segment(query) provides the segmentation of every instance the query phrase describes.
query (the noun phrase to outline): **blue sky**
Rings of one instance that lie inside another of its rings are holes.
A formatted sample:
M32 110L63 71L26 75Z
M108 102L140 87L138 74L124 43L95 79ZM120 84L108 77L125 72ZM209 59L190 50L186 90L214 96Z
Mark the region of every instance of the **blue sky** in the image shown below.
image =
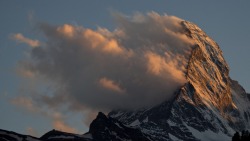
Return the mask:
M10 1L4 0L0 2L0 55L0 113L1 117L0 124L0 128L15 131L20 133L31 134L38 136L53 128L51 116L45 116L41 114L33 113L26 110L11 103L11 99L20 95L24 91L23 86L32 85L32 82L28 81L20 76L17 71L18 67L18 62L26 57L27 53L30 49L27 45L19 43L11 39L12 34L21 33L26 37L33 39L42 39L43 37L36 27L36 23L40 22L55 25L62 25L66 23L74 25L83 26L87 28L96 29L98 26L107 28L111 30L116 27L114 20L111 15L112 12L117 11L127 15L131 15L136 12L140 12L145 13L154 11L160 14L164 14L173 15L192 22L199 26L211 37L218 43L230 68L230 74L231 78L237 80L249 93L250 89L249 83L250 81L250 64L249 66L250 59L249 55L250 49L249 45L250 33L250 21L249 17L250 9L249 10L250 2L246 0L238 1L229 0L227 1L203 1L193 0L185 1L177 0L173 1L167 0L151 1L133 0L124 1L110 0L106 1L88 0L83 1L77 0L73 1L61 0L47 1L49 0L39 1L34 1L30 0L24 1ZM64 119L59 115L53 115L53 118L62 120L72 127L76 128L78 132L84 132L88 130L86 125L82 121L87 118L78 113L67 113ZM35 87L38 89L45 89Z

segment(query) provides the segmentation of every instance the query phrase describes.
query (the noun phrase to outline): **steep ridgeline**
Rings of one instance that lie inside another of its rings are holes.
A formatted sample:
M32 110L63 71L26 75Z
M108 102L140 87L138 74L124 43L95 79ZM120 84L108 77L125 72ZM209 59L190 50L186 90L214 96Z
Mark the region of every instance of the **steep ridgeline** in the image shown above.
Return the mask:
M250 97L240 85L229 77L229 68L223 57L222 52L217 44L198 27L194 24L186 21L182 21L183 31L195 44L192 48L186 68L185 74L187 81L184 86L177 90L172 99L166 101L156 106L132 111L115 110L111 112L106 117L103 113L99 113L96 119L91 123L89 131L83 135L79 135L61 132L53 130L47 133L40 138L35 138L14 133L0 130L0 139L4 139L8 141L17 138L29 141L37 140L38 141L57 141L61 140L74 141L76 140L89 141L172 141L178 140L189 141L229 141L235 131L240 131L244 129L250 129Z
M114 111L108 114L109 116L120 121L125 125L131 126L138 128L152 140L156 141L169 140L230 140L230 136L236 131L250 128L250 104L247 93L245 91L236 81L230 79L229 74L229 68L223 57L222 52L217 44L198 27L192 23L185 21L182 23L186 30L186 35L193 39L196 45L192 49L186 72L187 83L181 89L177 91L174 98L159 105L151 108L147 108L132 112L120 111Z

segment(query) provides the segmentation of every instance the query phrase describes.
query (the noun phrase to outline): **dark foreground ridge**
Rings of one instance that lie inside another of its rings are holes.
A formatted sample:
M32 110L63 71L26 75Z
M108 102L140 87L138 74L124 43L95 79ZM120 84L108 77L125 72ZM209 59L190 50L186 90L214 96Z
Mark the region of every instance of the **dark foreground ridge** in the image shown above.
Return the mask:
M63 132L62 131L52 130L48 132L39 138L34 137L27 135L22 135L14 132L3 130L0 129L0 141L121 141L121 140L125 141L129 140L136 141L151 141L138 129L134 128L130 128L125 126L117 120L107 116L100 112L99 112L96 119L91 123L90 127L89 132L86 133L82 135L75 134Z
M87 141L178 141L231 141L236 131L240 131L250 129L250 96L245 91L243 87L229 77L229 68L217 43L205 34L199 27L192 23L183 21L182 24L186 36L195 43L192 49L189 59L186 72L186 84L176 91L173 98L153 107L140 109L132 111L116 110L110 112L107 116L100 112L91 124L88 132L81 135L74 134L53 130L47 133L40 138L25 135L21 135L10 131L0 130L0 141Z

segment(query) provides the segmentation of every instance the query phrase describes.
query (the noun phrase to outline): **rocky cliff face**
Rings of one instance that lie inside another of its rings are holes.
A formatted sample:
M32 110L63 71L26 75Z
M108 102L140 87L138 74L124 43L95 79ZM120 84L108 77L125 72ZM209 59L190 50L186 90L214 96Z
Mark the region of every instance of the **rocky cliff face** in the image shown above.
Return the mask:
M200 29L200 28L193 24L188 22L184 22L184 24L189 31L189 34L192 39L194 39L197 45L193 50L188 64L186 78L187 76L188 83L194 87L195 91L192 96L188 96L192 99L196 107L205 107L206 111L210 110L214 115L206 118L211 120L213 116L218 117L227 129L233 128L233 130L240 130L249 127L249 123L246 122L249 116L249 100L246 98L247 94L243 88L239 85L237 81L232 80L229 76L229 68L223 57L222 52L217 44ZM209 113L205 112L204 115L210 115ZM211 121L214 125L217 122L213 123L214 121ZM223 132L226 133L227 131Z
M197 45L193 49L188 64L186 77L189 83L195 88L195 92L193 96L191 96L196 104L201 104L207 106L212 106L217 109L222 113L229 108L233 108L233 104L231 95L229 75L229 69L222 55L222 52L217 44L203 32L200 28L195 25L188 22L184 22L184 26L185 25L189 32L190 37L194 40Z
M49 132L38 140L61 140L59 139L70 140L115 141L123 141L127 140L134 141L172 141L177 140L194 141L203 140L201 141L222 140L229 140L235 131L239 131L250 128L250 104L249 97L250 97L240 85L229 77L229 68L218 45L209 37L196 25L187 21L183 21L182 24L184 30L183 31L195 44L192 48L186 68L186 75L187 83L175 92L173 98L153 107L151 107L130 111L118 110L110 112L107 117L103 113L99 113L96 119L91 123L89 132L83 135L76 135L53 131ZM6 135L0 132L0 137Z

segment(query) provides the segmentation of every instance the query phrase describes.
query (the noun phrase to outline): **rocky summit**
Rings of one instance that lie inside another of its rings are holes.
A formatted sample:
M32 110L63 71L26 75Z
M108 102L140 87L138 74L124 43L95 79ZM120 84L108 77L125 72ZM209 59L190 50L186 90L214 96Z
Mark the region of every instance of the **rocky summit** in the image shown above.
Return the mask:
M17 141L21 140L26 141L98 141L181 141L222 141L231 140L232 135L237 131L245 130L250 128L250 107L249 96L245 91L243 87L239 85L237 81L231 79L229 75L229 68L217 43L209 37L196 25L183 20L182 24L184 34L194 41L185 71L185 75L187 82L181 88L177 89L173 97L158 105L134 110L115 110L106 115L100 112L90 125L89 132L79 135L52 130L39 138L23 135L3 130L0 130L0 140L11 141Z

